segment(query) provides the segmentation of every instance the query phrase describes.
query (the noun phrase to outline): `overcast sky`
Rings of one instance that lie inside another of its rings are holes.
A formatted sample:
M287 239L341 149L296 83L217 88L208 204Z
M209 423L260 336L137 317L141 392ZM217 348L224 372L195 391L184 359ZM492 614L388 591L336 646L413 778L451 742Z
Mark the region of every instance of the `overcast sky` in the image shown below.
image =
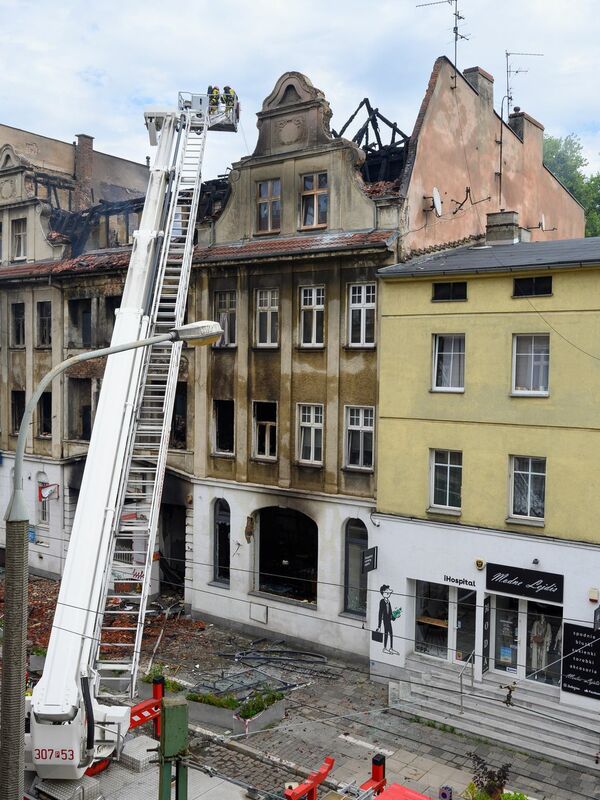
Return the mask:
M223 173L229 164L253 149L256 138L256 112L284 70L301 70L324 92L333 109L332 125L339 128L363 97L369 97L382 113L410 134L436 56L453 54L452 7L446 3L417 9L415 0L195 0L0 0L0 122L71 142L78 132L94 135L96 149L140 161L151 152L143 123L143 109L148 105L172 106L179 90L204 91L209 83L234 86L242 100L242 129L236 134L212 134L207 147L205 178ZM600 171L600 105L598 86L600 71L600 0L460 0L459 7L465 18L460 30L471 38L459 44L458 68L480 65L495 76L495 108L505 93L505 50L544 53L543 57L512 57L513 67L529 70L513 76L513 101L545 125L546 132L560 137L573 132L581 137L589 163L588 171Z

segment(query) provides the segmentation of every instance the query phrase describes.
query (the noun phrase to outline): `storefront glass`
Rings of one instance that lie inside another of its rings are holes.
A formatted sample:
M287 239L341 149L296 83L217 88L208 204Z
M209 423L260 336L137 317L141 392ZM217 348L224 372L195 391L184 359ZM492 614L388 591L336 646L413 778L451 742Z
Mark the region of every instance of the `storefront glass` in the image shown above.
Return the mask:
M448 655L448 628L449 586L421 581L416 581L416 608L415 651L446 659Z
M554 685L559 685L561 671L562 635L562 609L556 606L528 601L527 606L527 679Z
M494 669L510 673L516 673L518 664L518 654L519 600L511 597L496 596L495 615L494 660Z
M457 596L456 648L455 658L459 661L466 661L475 649L476 607L476 590L457 589Z

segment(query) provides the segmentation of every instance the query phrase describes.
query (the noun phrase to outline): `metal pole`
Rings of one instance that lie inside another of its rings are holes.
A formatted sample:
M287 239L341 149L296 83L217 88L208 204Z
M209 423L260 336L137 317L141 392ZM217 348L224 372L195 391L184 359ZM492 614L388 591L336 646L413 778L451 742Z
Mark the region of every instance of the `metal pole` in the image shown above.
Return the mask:
M177 339L176 331L144 339L73 356L53 368L39 383L26 406L20 426L15 455L13 478L13 490L6 514L4 634L3 647L3 670L0 700L0 800L22 800L24 792L24 751L26 656L28 589L28 512L23 495L23 462L28 428L40 397L51 381L75 363Z

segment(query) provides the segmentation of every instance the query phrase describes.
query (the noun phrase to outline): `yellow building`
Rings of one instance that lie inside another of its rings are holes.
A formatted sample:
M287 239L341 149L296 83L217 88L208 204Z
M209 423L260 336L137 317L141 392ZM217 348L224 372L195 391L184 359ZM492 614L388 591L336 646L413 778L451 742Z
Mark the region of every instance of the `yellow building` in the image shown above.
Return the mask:
M383 632L383 641L372 641L371 661L380 668L415 668L434 659L459 667L473 660L476 679L491 682L517 680L568 705L596 706L600 697L600 673L591 664L600 664L600 638L592 629L600 591L600 481L598 474L600 435L600 239L530 242L513 211L488 215L488 238L480 246L459 248L380 269L381 328L380 332L377 473L378 569L370 574L370 591L381 594L380 609L372 602L371 628ZM568 655L585 644L582 658ZM403 609L390 620L390 610Z

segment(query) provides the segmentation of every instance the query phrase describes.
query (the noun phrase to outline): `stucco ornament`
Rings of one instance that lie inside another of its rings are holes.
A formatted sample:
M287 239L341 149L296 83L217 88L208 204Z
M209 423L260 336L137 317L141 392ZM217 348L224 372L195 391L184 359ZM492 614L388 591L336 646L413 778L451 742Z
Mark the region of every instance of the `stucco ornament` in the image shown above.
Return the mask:
M295 118L293 119L286 119L278 122L279 136L281 143L285 145L291 145L299 141L303 137L305 128L302 118Z
M16 192L16 184L14 178L4 179L0 184L0 199L6 200L14 196Z

